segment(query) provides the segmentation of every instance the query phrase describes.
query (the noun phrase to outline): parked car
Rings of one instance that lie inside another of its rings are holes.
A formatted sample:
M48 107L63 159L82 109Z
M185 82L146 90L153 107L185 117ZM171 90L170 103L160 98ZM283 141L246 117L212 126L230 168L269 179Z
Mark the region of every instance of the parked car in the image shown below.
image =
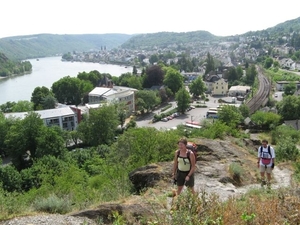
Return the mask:
M168 118L164 117L166 118L162 118L161 121L166 122L168 121Z
M275 94L274 97L277 98L278 96L278 94Z
M172 120L173 118L173 116L168 116L167 118L168 120Z
M191 109L195 109L195 107L194 106L190 106Z

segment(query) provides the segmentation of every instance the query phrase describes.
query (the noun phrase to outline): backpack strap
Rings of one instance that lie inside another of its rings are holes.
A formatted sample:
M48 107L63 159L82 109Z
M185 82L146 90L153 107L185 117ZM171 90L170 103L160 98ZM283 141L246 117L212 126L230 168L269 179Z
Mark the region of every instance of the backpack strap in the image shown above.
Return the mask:
M270 145L268 145L268 152L272 159L271 148L270 150Z
M271 148L270 150L270 146L269 144L267 150L268 148L268 152L272 159ZM260 146L260 157L262 157L263 146Z

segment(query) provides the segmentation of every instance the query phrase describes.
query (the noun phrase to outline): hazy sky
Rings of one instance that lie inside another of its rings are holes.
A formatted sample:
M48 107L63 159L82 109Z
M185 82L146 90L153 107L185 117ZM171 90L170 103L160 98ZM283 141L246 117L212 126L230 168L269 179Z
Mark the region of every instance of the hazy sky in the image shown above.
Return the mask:
M64 34L101 33L124 33L128 34L141 33L150 33L162 31L169 31L180 32L202 30L206 30L216 35L231 35L244 33L251 30L262 30L288 20L300 17L300 0L294 0L275 1L263 0L152 0L49 0L1 0L0 21L0 37L43 33Z

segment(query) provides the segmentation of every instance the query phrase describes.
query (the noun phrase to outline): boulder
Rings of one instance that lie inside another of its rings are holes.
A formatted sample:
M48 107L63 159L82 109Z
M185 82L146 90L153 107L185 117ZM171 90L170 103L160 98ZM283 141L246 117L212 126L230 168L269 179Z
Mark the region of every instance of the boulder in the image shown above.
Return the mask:
M170 180L172 171L172 163L170 162L167 162L163 163L151 164L137 169L133 171L129 174L129 178L132 183L134 186L135 190L139 193L143 190L150 187L154 187L162 180L166 181Z
M124 217L128 220L132 220L134 221L138 219L143 217L147 217L149 218L154 213L150 210L152 209L146 205L141 203L141 204L136 203L128 204L106 203L108 204L103 204L94 209L86 210L70 214L70 216L79 217L83 217L91 219L95 221L97 221L101 220L105 224L112 224L113 222L113 213L116 212Z

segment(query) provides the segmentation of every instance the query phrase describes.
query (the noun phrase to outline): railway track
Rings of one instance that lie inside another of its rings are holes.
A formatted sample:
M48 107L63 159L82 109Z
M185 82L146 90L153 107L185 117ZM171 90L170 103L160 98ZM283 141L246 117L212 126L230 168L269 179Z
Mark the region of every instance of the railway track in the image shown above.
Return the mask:
M267 77L264 76L261 68L257 66L258 76L259 84L259 88L255 96L254 96L246 103L249 108L250 115L251 114L252 114L256 111L262 106L264 106L267 104L270 91L271 91L271 84Z

